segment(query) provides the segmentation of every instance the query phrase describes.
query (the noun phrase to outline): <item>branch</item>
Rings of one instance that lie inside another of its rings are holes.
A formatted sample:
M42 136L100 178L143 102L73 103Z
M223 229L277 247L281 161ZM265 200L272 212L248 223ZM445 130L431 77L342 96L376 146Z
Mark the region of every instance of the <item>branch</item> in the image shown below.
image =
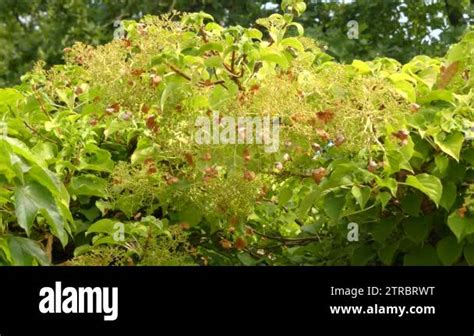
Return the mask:
M235 66L236 54L234 49L232 52L231 68L231 72L234 73L235 73Z
M198 84L201 86L205 86L203 87L209 86L222 85L226 82L223 80L218 80L214 82L210 81L200 81ZM225 85L224 86L225 88Z
M172 64L168 63L166 63L174 72L189 81L191 81L192 80L190 76L189 76Z
M209 42L209 40L208 36L206 32L203 28L204 27L200 27L199 32L199 33L202 37L204 42L207 43Z
M24 125L35 134L42 138L43 139L49 142L56 144L57 146L61 146L59 145L61 144L56 141L47 137L42 134L37 130L31 126L25 121L24 120Z
M287 246L300 245L304 245L308 243L316 241L320 243L321 239L319 235L305 237L297 238L288 238L280 236L273 236L265 234L261 232L259 232L252 228L247 226L252 232L264 238L277 241L282 243L283 245Z
M230 66L223 62L224 67L227 71L231 77L232 81L234 81L238 87L240 91L245 91L245 89L241 82L240 83L240 78L242 78L244 74L244 64L242 63L241 69L240 73L237 73L235 69L236 59L236 54L234 50L232 53L232 57L231 64ZM245 56L243 58L245 61Z
M178 1L174 0L173 0L169 7L168 12L171 12L175 9L176 3Z
M54 238L52 234L48 233L47 234L46 253L46 254L48 258L50 263L52 263L52 252L53 238Z
M275 172L273 171L263 171L262 174L271 175L273 175L279 177L285 177L285 178L289 177L293 177L308 178L312 177L312 174L296 173L295 173L288 171Z

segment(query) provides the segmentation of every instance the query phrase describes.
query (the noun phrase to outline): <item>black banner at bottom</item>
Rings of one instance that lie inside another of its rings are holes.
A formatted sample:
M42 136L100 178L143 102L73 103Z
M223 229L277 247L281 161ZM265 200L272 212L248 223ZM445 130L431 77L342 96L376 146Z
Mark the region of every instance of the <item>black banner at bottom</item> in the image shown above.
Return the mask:
M472 306L474 299L474 268L461 267L457 268L375 268L350 267L322 268L161 268L86 268L54 267L46 268L0 268L0 336L26 335L35 332L41 335L71 334L92 335L122 334L126 331L135 334L166 334L170 331L179 335L185 332L200 334L236 332L250 335L260 331L265 332L290 330L292 334L314 330L314 335L326 330L339 334L343 329L345 332L382 335L395 330L413 332L415 328L427 333L438 334L446 327L452 335L474 335L474 313Z

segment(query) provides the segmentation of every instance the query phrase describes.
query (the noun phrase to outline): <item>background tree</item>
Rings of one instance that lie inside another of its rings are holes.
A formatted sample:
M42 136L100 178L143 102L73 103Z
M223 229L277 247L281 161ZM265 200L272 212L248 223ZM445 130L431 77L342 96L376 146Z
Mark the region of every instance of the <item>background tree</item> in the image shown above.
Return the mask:
M239 24L246 27L257 18L278 11L281 1L271 0L117 0L0 0L0 87L19 83L21 75L30 69L36 61L42 59L48 64L61 63L63 49L70 46L76 41L81 41L91 44L101 44L113 39L114 23L117 19L138 18L147 14L160 14L174 9L187 12L206 11L215 17L221 23L228 25ZM473 0L379 0L336 1L321 0L308 0L308 10L301 19L307 28L307 33L326 45L329 53L341 61L348 62L355 58L368 59L381 55L392 57L404 62L417 54L442 55L446 50L447 46L456 41L465 29L472 17ZM347 35L348 30L347 23L352 20L357 20L359 31L359 39L350 39Z

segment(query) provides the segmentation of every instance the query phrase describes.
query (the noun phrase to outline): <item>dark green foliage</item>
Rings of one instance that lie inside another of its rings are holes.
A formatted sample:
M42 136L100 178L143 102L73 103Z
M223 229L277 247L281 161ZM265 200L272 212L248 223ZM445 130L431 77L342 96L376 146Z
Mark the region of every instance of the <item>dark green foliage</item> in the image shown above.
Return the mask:
M378 58L368 61L355 60L350 64L339 63L321 49L314 40L304 36L304 28L298 21L307 7L300 0L284 0L281 13L255 21L259 28L223 27L205 13L176 14L123 21L127 36L97 47L78 43L65 52L65 64L46 67L41 62L23 78L23 84L0 91L0 265L25 265L68 264L79 265L345 265L463 265L474 263L474 108L473 103L474 31L470 30L441 57L417 56L403 64L392 58ZM278 118L279 144L271 153L264 150L268 137L262 143L217 141L213 144L196 141L197 133L204 128L195 123L203 118L229 134L243 129L226 121L237 117Z
M278 11L277 1L253 0L53 0L0 0L0 87L18 83L21 75L32 68L34 62L42 58L49 65L61 63L63 49L71 46L76 41L97 45L110 41L113 37L114 23L117 19L136 19L147 14L157 15L173 9L188 12L205 11L214 16L218 22L227 25L239 24L243 26L249 26L258 18ZM464 30L472 14L472 7L467 0L438 0L429 5L420 0L361 0L345 4L335 1L325 2L318 0L308 3L308 8L301 20L307 30L307 34L327 45L329 53L341 61L350 62L355 58L362 59L370 59L381 55L395 58L403 62L418 54L433 56L442 56L450 44L455 43ZM352 20L358 20L360 32L359 39L348 39L347 34L347 23ZM439 39L428 43L430 30L440 30Z

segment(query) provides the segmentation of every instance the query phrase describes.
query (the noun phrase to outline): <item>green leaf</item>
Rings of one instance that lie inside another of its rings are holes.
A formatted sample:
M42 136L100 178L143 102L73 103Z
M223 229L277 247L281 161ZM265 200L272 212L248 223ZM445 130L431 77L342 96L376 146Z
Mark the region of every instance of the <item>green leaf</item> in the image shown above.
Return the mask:
M205 52L213 50L214 51L223 52L224 48L222 44L223 43L210 42L212 43L207 43L202 46L199 50L200 55L201 54L204 54Z
M416 191L412 193L407 193L401 200L400 205L403 211L407 214L414 217L418 217L420 213L423 196L423 194L417 191Z
M28 177L34 180L42 185L48 189L54 196L59 198L63 201L64 205L68 206L70 198L68 193L63 184L59 182L57 177L50 171L41 167L37 166L33 166L28 173Z
M443 193L441 198L440 203L441 206L449 212L452 207L456 199L457 194L457 190L456 185L452 182L447 182L443 184Z
M355 249L352 256L351 261L351 265L356 266L364 266L368 264L375 256L375 251L369 246L364 245Z
M385 188L386 188L389 190L393 197L396 197L397 193L398 187L397 181L393 178L385 178L383 179L378 176L375 176L376 182L380 189Z
M45 266L50 265L48 258L45 253L40 247L38 243L30 239L14 236L9 236L8 239L11 257L13 261L13 265L20 266L30 266L34 264L30 261L32 259L36 260L40 265Z
M290 187L285 187L281 189L279 194L278 197L278 202L280 206L285 206L291 198L293 194L293 189Z
M398 81L393 84L397 92L406 99L410 102L412 103L416 102L416 91L412 83L409 82L404 80L400 80L402 81Z
M382 209L386 209L385 208L389 202L391 200L392 196L390 193L386 192L380 192L377 196L377 201L381 203Z
M439 241L436 248L437 250L438 256L442 263L447 266L452 265L458 261L461 256L463 249L462 245L458 243L455 237L451 236L448 236Z
M263 38L263 34L260 30L253 28L249 28L251 29L247 29L245 33L249 38L254 39L261 40Z
M451 46L447 54L447 60L451 62L453 62L463 60L468 56L466 52L466 47L463 43L459 43Z
M111 154L107 151L100 148L93 144L89 144L85 146L85 147L80 159L79 170L90 170L102 172L112 172L114 166L114 162L111 158Z
M466 260L470 266L474 266L474 244L466 244L464 247L464 256Z
M290 66L288 60L284 54L271 50L267 48L262 51L261 56L261 60L263 61L272 62L278 64L281 68L286 69Z
M8 263L10 266L13 262L11 257L11 253L7 238L7 236L2 236L4 237L0 237L0 266L4 266L4 263Z
M426 216L422 216L424 217L416 218L410 217L404 220L403 223L404 230L408 238L409 238L416 243L420 243L424 241L427 237L431 226L432 217Z
M42 158L46 161L53 160L56 158L58 151L57 145L49 142L41 142L37 144L31 149L31 151L34 155Z
M436 266L441 265L436 251L432 246L427 245L415 251L405 255L404 262L404 266Z
M380 260L386 265L392 265L394 258L399 246L399 242L396 242L391 244L383 246L378 252Z
M306 3L301 1L302 2L297 2L294 6L294 10L300 15L304 13L306 11L307 7Z
M24 158L30 162L44 168L46 167L44 160L40 157L32 154L29 148L24 143L19 140L15 138L6 137L2 139L7 142L11 147L14 153Z
M441 181L435 176L424 173L415 176L411 175L406 178L406 184L415 188L426 194L438 207L442 196L443 191L443 187Z
M296 1L294 0L282 0L281 4L281 8L284 12L285 11L288 9L286 8L290 6Z
M240 261L241 261L243 265L248 266L254 266L258 265L259 262L260 261L255 259L247 253L239 253L237 256Z
M179 214L179 218L181 222L184 222L190 225L190 226L194 226L200 223L203 217L202 213L201 212L197 207L192 205L193 204L188 204Z
M303 199L298 209L298 216L302 217L307 215L308 212L317 200L319 197L320 193L319 188L308 193Z
M101 212L100 211L96 206L92 206L92 207L88 209L86 208L81 208L79 211L80 214L84 215L88 222L91 222L101 216ZM76 234L80 232L83 227L78 227L76 226L74 234L75 233ZM87 227L84 227L84 231Z
M204 64L204 60L202 57L187 55L186 55L182 57L182 61L185 67L186 66L199 66Z
M178 83L174 81L169 81L171 82L167 83L162 93L160 103L160 107L162 112L166 111L165 110L166 103L169 97L171 96L177 91Z
M121 211L129 218L130 218L136 214L142 206L139 202L136 201L136 197L133 193L128 195L122 195L118 200L116 203L116 208Z
M281 46L285 47L289 47L293 48L298 51L304 51L304 47L302 43L296 38L292 37L288 38L286 38L281 41Z
M304 35L304 31L305 31L303 26L299 23L295 22L293 22L288 25L289 27L293 26L296 27L297 30L299 35L300 36Z
M63 102L71 109L73 109L74 105L74 100L75 98L73 93L71 89L64 90L56 89L56 93L57 95L60 99Z
M205 66L211 68L218 68L223 67L223 61L221 56L210 56L212 57L208 57L204 62Z
M464 160L472 166L474 166L474 148L469 148L463 152L463 160Z
M403 72L401 73L396 73L392 74L387 78L390 80L394 83L401 81L406 81L416 84L416 79L408 74Z
M107 245L122 245L123 243L124 242L120 240L116 240L113 236L109 235L105 236L97 235L92 240L94 246L98 246L102 244Z
M67 226L66 218L63 217L62 212L58 207L56 201L50 191L40 184L31 180L28 184L15 187L15 211L19 225L29 234L31 232L31 228L36 217L39 213L44 217L50 226L53 233L61 242L64 246L68 243L68 238L66 230Z
M230 98L230 94L229 93L226 89L219 85L214 88L209 98L209 102L211 109L215 110L219 110L220 109L228 102Z
M345 203L345 197L341 196L336 196L332 193L325 197L323 208L327 215L327 216L333 220L335 220L339 219L341 213Z
M141 163L143 163L147 158L152 157L158 153L158 146L151 141L150 139L143 137L138 140L138 141L136 149L132 155L130 160L133 165Z
M376 223L374 223L372 231L373 236L375 241L382 243L390 236L393 231L400 220L398 218L394 217L390 217L386 218L380 219L380 221Z
M448 225L451 230L455 235L459 241L463 240L465 236L470 235L468 234L474 233L474 219L466 216L461 218L456 210L448 218Z
M361 208L362 209L364 209L370 197L371 192L370 188L365 186L359 187L354 185L351 190L352 194Z
M437 155L435 158L435 163L438 174L439 172L440 177L443 177L445 174L448 168L449 164L449 158L444 155Z
M363 74L367 74L372 72L370 71L372 71L367 63L359 60L354 60L351 65L360 73Z
M427 94L423 96L418 99L418 103L425 105L429 105L431 102L436 101L442 101L450 103L452 103L454 99L453 93L451 91L445 90L432 90Z
M444 138L442 137L441 133L434 137L434 141L440 148L444 152L452 157L459 162L461 149L464 141L464 135L460 132L457 132L449 134Z
M17 105L20 100L24 98L22 94L17 90L15 89L7 88L5 89L0 89L0 112L3 111L7 111L9 110L5 107L9 107L13 108Z
M87 175L83 175L72 178L69 188L72 194L77 196L81 195L88 196L96 196L104 198L107 196L105 191L107 186L107 181L94 175L88 174Z
M115 233L114 225L120 221L109 219L103 219L96 222L89 227L86 233L86 234L95 233L103 233L107 234L112 235Z
M4 141L0 141L0 175L4 175L7 180L9 181L16 177L23 181L23 173L22 169L18 169L14 167L14 163L11 161L15 161L15 156L18 161L20 161L19 157L15 155L11 152L11 149L8 144Z
M80 246L75 248L74 252L74 256L76 257L86 253L92 250L93 248L93 246L89 245L82 245Z
M388 174L392 174L401 170L404 169L408 171L413 171L409 163L410 158L411 160L412 154L408 156L403 152L399 151L401 150L395 150L391 149L386 151L386 160L388 163Z

